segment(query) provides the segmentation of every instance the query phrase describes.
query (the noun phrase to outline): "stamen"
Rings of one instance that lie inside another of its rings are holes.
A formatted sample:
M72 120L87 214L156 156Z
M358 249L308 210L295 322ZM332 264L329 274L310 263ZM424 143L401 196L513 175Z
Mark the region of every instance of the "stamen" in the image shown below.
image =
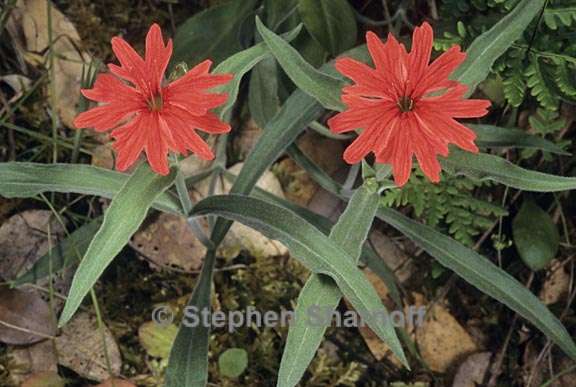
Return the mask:
M409 97L407 96L403 96L398 100L397 104L401 112L408 112L412 110L414 105L414 101Z
M162 96L159 94L152 96L152 99L148 100L148 107L150 111L158 111L162 110L163 104Z

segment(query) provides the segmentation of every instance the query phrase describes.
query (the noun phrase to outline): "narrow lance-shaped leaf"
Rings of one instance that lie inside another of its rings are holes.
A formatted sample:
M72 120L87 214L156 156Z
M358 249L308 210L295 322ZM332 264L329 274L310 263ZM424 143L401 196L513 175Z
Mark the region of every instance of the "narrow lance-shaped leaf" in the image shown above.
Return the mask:
M192 65L199 63L208 58L219 62L242 49L241 34L243 24L254 11L257 0L233 0L211 7L194 15L178 27L174 40L174 53L171 63L176 64L181 61L185 61Z
M224 85L214 88L214 91L228 94L227 102L223 105L215 110L218 115L225 120L229 120L229 114L237 98L239 89L240 83L244 75L254 67L265 59L271 56L267 48L266 44L263 42L252 47L237 53L224 61L214 69L214 73L225 73L234 74L234 79ZM289 42L298 35L302 28L301 25L281 36Z
M176 175L175 171L166 176L155 174L146 163L141 163L114 198L106 212L102 225L92 241L75 274L64 309L60 317L59 326L64 325L71 318L82 302L84 298L113 259L129 241L131 237L141 224L155 199L173 183Z
M307 62L302 57L297 50L290 46L287 42L264 26L264 25L257 16L256 21L257 29L270 50L291 80L301 89L315 98L325 107L332 110L342 110L344 106L340 100L340 91L343 85L342 81L315 69Z
M259 127L264 127L267 122L271 120L280 108L280 102L278 94L278 77L277 64L274 58L267 58L256 66L251 73L249 89L249 106L251 116Z
M298 0L298 11L309 33L325 48L333 55L341 54L341 52L350 48L356 43L357 33L357 25L354 10L348 2L348 0Z
M410 219L398 212L390 209L381 208L377 215L380 219L389 224L405 235L439 262L488 295L503 303L536 326L573 359L576 359L576 345L570 335L562 324L539 299L513 277L484 257L447 236L436 231L432 228Z
M232 194L224 196L213 196L198 202L191 213L197 215L216 215L240 222L259 231L269 238L278 240L286 245L293 255L313 272L329 276L367 324L380 338L388 344L395 355L407 366L407 362L398 339L393 329L391 331L383 312L383 306L379 296L348 254L320 231L295 213L271 203L250 197Z
M488 154L474 154L452 148L449 157L445 158L441 162L445 170L453 174L462 174L472 178L484 180L490 180L515 188L528 191L541 192L552 192L576 189L576 178L552 175L522 168L500 157Z
M361 252L361 248L369 233L379 202L378 187L374 181L367 181L363 186L356 190L344 212L330 233L329 240L344 250L357 263ZM322 341L326 330L331 323L312 325L301 319L297 319L289 329L287 340L280 367L277 386L282 387L292 387L297 384L307 369ZM296 310L296 316L306 315L310 308L318 307L322 310L334 311L340 303L341 297L341 292L336 284L330 279L318 274L312 274L301 291L298 300ZM394 328L388 318L388 325L384 327L389 331L390 337L395 337ZM400 346L398 339L392 344Z
M195 327L182 325L179 330L170 353L169 366L166 370L166 387L178 387L182 386L193 387L203 387L206 385L208 376L208 351L210 327L199 324ZM210 297L214 263L216 258L214 250L209 250L206 255L199 278L187 307L195 307L197 311L210 310Z
M0 164L0 195L8 198L21 197L32 197L45 192L75 193L98 196L111 199L127 181L130 175L88 165L54 164L43 164L23 162L8 162ZM177 197L168 192L164 192L154 201L154 207L163 211L176 214L182 214Z
M529 134L525 130L513 128L506 128L492 125L474 124L469 124L468 126L476 132L477 136L476 142L480 147L493 148L507 147L516 148L522 148L535 149L562 155L569 155L571 154L554 143L539 136Z

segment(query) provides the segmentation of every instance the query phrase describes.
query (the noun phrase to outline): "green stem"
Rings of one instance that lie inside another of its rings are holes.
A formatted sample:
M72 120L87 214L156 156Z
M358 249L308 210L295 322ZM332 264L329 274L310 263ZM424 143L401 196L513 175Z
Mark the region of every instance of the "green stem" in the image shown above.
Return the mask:
M180 202L183 210L186 215L188 215L193 207L190 197L186 184L185 178L180 168L179 163L178 156L173 155L173 163L177 166L178 170L175 182L176 187Z
M111 377L115 376L113 372L107 346L105 328L102 317L101 312L97 298L95 292L93 288L91 288L90 293L95 312L97 320L98 329L101 335L101 337L106 364L108 372Z

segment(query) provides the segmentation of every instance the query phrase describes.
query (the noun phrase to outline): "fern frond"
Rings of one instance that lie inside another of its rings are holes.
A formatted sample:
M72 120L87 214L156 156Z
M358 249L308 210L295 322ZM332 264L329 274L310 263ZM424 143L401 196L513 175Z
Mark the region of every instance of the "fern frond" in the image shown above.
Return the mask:
M556 69L554 76L554 80L557 86L561 92L570 97L576 97L576 80L574 76L570 71L567 65L558 65Z
M528 119L530 126L537 134L544 135L551 134L555 134L564 129L567 123L565 118L561 117L557 112L544 109L538 109L536 113L531 115Z
M457 240L468 245L472 245L474 237L489 228L498 216L504 216L507 212L498 205L476 198L472 194L476 188L489 185L491 183L476 181L463 177L446 176L437 184L430 183L418 169L406 185L401 189L387 191L382 198L382 204L391 207L408 207L412 209L415 216L432 227L445 230Z
M558 30L559 24L569 28L576 20L576 6L565 6L567 7L550 8L546 8L543 15L543 19L548 28L552 30Z
M527 77L527 85L531 90L531 95L535 97L542 107L551 110L557 110L559 101L557 97L552 92L546 83L545 77L542 71L541 64L536 55L530 55L530 63L525 72L525 76Z
M521 71L517 71L517 69L512 69L503 80L503 89L504 95L509 104L514 107L518 107L524 101L526 90L526 85L525 81L524 76Z

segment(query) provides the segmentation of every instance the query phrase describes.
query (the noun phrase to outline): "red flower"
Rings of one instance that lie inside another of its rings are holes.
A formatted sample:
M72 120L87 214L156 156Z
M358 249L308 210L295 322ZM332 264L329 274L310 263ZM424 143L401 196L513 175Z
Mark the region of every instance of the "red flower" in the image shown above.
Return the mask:
M146 51L144 59L121 37L112 38L112 48L121 65L108 64L111 74L103 74L99 75L92 89L82 89L83 96L103 104L80 114L75 118L74 125L79 128L93 127L97 131L107 131L114 128L112 135L116 140L113 146L118 153L117 166L118 170L125 170L133 164L144 149L152 169L159 174L165 175L169 173L167 155L169 151L186 154L189 149L203 159L209 160L215 158L213 152L200 136L196 133L195 128L210 133L224 133L230 131L230 126L222 121L210 110L224 103L227 98L227 94L210 94L206 90L232 80L232 75L226 74L213 75L209 73L211 61L207 60L196 66L179 79L169 84L165 82L164 76L172 51L172 40L164 45L161 29L157 24L152 24L146 38ZM131 85L121 81L128 81Z
M360 129L364 129L344 153L344 160L351 164L359 162L370 152L375 152L376 162L391 164L395 181L398 186L404 185L410 177L413 155L415 155L424 174L435 183L439 181L441 168L436 155L448 156L448 143L453 143L469 152L479 152L474 142L476 136L473 131L457 122L454 118L480 117L485 115L490 104L488 100L464 100L466 86L447 78L464 61L466 54L460 51L460 46L454 46L440 56L433 62L429 64L433 41L433 30L427 22L414 30L412 48L410 54L390 33L385 44L371 31L366 36L368 48L375 65L375 69L350 58L344 58L336 60L336 67L339 72L353 80L354 84L343 88L342 100L349 109L331 118L328 123L333 132L339 133Z

